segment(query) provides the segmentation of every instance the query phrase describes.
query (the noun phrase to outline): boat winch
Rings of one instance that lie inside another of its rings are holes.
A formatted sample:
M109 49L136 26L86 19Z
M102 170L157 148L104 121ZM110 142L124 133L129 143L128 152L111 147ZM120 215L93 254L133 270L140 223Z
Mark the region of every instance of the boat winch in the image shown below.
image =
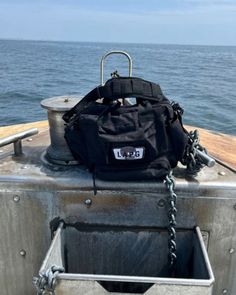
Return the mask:
M78 163L74 158L64 138L65 123L62 118L63 114L70 109L77 103L80 101L81 97L77 96L57 96L41 101L41 106L47 110L48 116L49 128L51 143L49 147L47 148L45 158L50 162L55 164L64 165L74 165Z

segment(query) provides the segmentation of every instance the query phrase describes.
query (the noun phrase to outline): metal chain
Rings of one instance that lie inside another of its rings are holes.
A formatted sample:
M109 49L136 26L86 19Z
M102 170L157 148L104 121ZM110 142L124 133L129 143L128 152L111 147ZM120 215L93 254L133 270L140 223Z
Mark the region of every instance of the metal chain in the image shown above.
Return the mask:
M54 265L45 271L39 273L39 277L33 277L33 285L35 286L38 295L54 295L54 292L56 284L56 280L57 276L59 273L62 273L66 270L62 267L60 267L56 265Z
M204 164L202 160L197 154L197 152L198 150L206 152L206 150L200 145L199 141L199 134L197 130L195 130L189 132L189 143L184 161L184 162L187 166L187 173L190 175L196 175L204 166Z
M114 72L110 74L112 78L119 78L120 76L117 70L115 71Z
M174 191L175 186L175 182L172 176L172 171L170 174L166 176L164 182L169 192L168 201L169 208L168 209L168 217L169 221L168 232L169 236L168 240L169 254L168 256L169 260L170 274L172 275L174 274L175 266L177 258L176 251L177 251L176 242L176 216L177 210L176 206L177 196L175 192Z

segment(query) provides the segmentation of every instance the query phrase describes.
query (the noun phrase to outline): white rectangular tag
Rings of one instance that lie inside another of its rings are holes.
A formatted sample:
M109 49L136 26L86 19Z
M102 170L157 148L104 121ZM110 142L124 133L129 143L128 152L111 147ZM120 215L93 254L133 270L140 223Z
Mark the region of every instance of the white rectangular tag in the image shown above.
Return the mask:
M115 159L120 160L138 160L143 158L144 156L144 147L136 147L128 146L126 147L118 148L114 148L113 151Z

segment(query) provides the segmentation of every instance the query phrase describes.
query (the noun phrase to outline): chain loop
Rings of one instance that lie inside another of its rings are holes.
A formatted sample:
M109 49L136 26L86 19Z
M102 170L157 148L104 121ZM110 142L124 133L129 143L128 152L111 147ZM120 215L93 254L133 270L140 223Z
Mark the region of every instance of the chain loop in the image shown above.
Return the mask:
M183 164L187 165L187 173L190 175L196 175L204 166L204 164L202 160L197 154L197 150L202 151L206 153L206 151L200 144L199 135L198 130L194 130L189 132L189 144L187 148L185 156L183 160Z
M169 260L170 274L173 275L174 273L177 257L176 253L177 249L176 242L176 221L177 207L176 209L177 196L175 192L174 191L175 186L175 182L172 176L172 172L170 174L166 176L164 182L169 192L168 201L169 208L168 211L168 217L169 221L168 232L169 236L168 241L169 254L168 256Z
M38 295L54 295L54 292L56 284L56 280L57 276L59 273L63 273L65 271L63 267L60 267L56 265L54 265L45 271L39 273L39 277L33 277L33 285L35 286Z

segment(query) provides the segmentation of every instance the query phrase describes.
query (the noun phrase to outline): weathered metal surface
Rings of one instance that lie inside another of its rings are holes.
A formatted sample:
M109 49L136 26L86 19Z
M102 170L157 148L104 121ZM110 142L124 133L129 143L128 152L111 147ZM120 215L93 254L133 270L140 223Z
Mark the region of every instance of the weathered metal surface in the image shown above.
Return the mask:
M73 95L68 95L66 96L57 96L45 99L41 101L41 106L47 110L49 111L60 112L65 112L69 110L77 104L81 98L81 96L75 96L77 95L71 96Z
M119 295L130 295L130 293L110 292L106 291L100 284L95 281L81 281L79 291L78 288L78 284L74 281L70 281L68 280L58 285L55 295L63 295L67 294L74 295L106 295L110 294ZM156 295L160 294L171 295L207 295L211 294L208 287L204 286L199 287L193 286L186 286L172 285L171 287L167 284L155 284L148 290L143 294L148 295ZM132 293L136 295L141 293ZM68 293L68 289L69 291L71 293Z
M54 265L60 266L66 266L67 272L56 275L55 294L60 294L67 295L76 294L80 295L87 294L92 294L96 295L105 294L117 294L117 292L124 294L136 293L139 294L163 294L159 292L165 290L164 294L168 295L173 294L176 289L181 295L204 294L212 294L212 286L214 279L199 228L197 228L195 233L191 230L179 230L178 237L181 242L179 248L179 253L180 260L176 268L176 278L168 277L168 266L166 246L167 240L167 232L163 229L144 229L124 228L120 229L114 228L102 228L96 227L84 229L82 228L67 227L63 229L63 223L58 229L40 270L40 273L45 273L47 269ZM66 265L62 262L66 260ZM91 281L96 282L91 284Z
M11 156L12 152L9 147L3 147L0 156L0 206L1 210L0 221L1 226L0 237L0 283L2 295L30 295L35 293L31 283L32 276L36 274L50 244L50 237L49 222L57 216L71 221L77 220L84 225L88 224L137 226L164 227L169 223L166 216L166 192L163 183L147 182L115 182L95 181L99 193L94 197L92 176L84 169L79 167L64 167L50 164L45 160L45 166L40 158L49 143L48 130L43 130L30 141L25 141L24 156L17 159ZM177 205L178 209L177 223L179 228L191 228L196 225L209 233L208 252L216 279L213 295L222 294L223 288L231 295L236 293L235 277L236 273L236 254L229 249L236 248L236 178L235 173L218 164L213 169L205 168L196 179L185 179L184 170L180 166L175 172L177 193L179 197ZM20 255L22 248L26 253L25 257ZM86 199L91 199L91 204L85 204Z
M1 210L0 221L1 226L0 235L0 278L1 294L13 295L34 294L34 291L32 287L32 276L36 271L36 266L40 266L42 256L50 240L50 234L44 229L48 227L48 205L44 203L50 195L46 192L39 192L36 199L33 192L27 193L20 191L9 192L1 190L0 197L0 206ZM19 201L13 201L16 196L20 197ZM25 255L22 255L22 250L24 250Z

